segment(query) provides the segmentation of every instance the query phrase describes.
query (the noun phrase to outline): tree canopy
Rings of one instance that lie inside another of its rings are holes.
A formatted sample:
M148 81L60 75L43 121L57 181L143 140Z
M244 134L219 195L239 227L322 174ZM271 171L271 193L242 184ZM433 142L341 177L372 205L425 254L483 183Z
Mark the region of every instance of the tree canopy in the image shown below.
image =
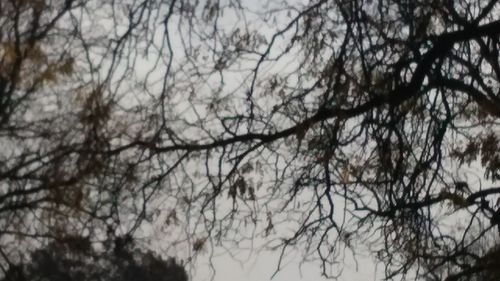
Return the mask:
M50 281L134 281L140 280L149 281L187 281L187 275L183 267L179 265L172 259L165 261L158 257L153 252L142 252L138 250L131 250L130 245L121 249L115 248L111 251L98 252L94 249L88 240L77 237L71 237L61 241L53 242L46 247L33 252L29 261L25 264L11 266L2 280L7 281L45 280Z
M280 250L278 270L288 253L300 251L304 261L316 262L325 276L338 277L349 257L367 253L384 266L386 279L447 280L497 280L500 226L500 130L500 4L495 0L327 0L293 1L193 0L0 0L0 258L4 274L30 250L71 237L82 237L92 244L107 244L120 237L143 238L145 247L159 247L167 255L183 253L188 261L220 247L230 252L252 247Z

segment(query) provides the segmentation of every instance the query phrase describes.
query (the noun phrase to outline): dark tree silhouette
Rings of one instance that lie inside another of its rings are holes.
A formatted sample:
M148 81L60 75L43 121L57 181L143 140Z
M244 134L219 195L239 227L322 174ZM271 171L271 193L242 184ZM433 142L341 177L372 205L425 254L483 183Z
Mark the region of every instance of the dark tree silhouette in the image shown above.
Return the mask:
M468 280L494 273L500 225L499 187L495 184L500 178L499 128L500 106L500 2L493 0L331 0L291 1L190 0L0 0L0 236L0 264L6 273L20 254L40 244L81 235L95 241L115 242L117 237L165 238L163 251L185 253L188 261L219 246L229 251L255 247L281 250L279 264L289 252L300 251L306 261L317 260L324 275L336 277L341 263L366 252L384 265L386 279Z
M83 281L87 280L118 281L135 281L139 280L150 281L188 281L187 274L183 267L177 264L174 259L163 260L151 252L142 252L138 250L133 251L122 249L119 253L110 251L100 253L94 250L88 240L74 237L56 243L52 243L47 246L32 253L30 260L25 263L11 266L2 280L9 281L41 280L54 281Z

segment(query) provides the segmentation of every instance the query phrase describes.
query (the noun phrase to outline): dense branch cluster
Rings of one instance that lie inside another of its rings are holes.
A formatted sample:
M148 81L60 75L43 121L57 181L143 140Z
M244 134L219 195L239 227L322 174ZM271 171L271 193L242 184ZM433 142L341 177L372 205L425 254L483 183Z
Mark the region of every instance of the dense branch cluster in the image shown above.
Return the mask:
M367 253L384 265L386 278L396 281L408 276L423 280L497 280L500 226L500 188L494 185L500 178L499 126L500 108L500 4L495 0L313 0L309 1L175 0L6 0L0 2L0 244L1 264L3 269L27 257L26 250L71 237L83 237L94 244L104 244L127 237L142 237L146 248L156 245L169 255L182 253L190 261L207 251L235 251L257 245L281 251L279 267L289 252L300 251L305 261L318 261L325 276L339 276L339 262L348 262L349 257Z

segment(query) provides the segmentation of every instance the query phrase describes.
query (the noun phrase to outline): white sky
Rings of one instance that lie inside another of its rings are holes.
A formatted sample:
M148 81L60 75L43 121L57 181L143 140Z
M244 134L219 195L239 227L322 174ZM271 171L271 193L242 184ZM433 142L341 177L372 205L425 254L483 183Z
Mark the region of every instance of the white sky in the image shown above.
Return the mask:
M300 259L297 258L287 263L283 269L271 279L275 271L278 261L278 252L268 253L261 253L252 260L242 265L227 256L216 258L214 261L216 272L214 278L215 281L237 280L244 281L261 281L265 280L282 281L309 280L332 280L321 276L320 262L312 262L304 264L299 267ZM337 279L341 281L354 280L364 280L368 281L381 279L382 268L376 269L373 262L369 259L365 259L359 262L357 271L354 264L344 264L344 270L343 275ZM210 280L210 274L205 270L199 270L193 277L192 281L199 281ZM379 278L376 278L377 274Z

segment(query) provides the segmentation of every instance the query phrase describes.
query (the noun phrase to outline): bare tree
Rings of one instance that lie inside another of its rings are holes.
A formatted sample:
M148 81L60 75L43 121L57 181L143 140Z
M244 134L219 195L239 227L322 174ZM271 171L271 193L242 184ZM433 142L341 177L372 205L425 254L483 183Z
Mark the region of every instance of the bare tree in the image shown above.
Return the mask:
M384 264L387 280L406 277L464 280L488 270L477 266L497 251L500 211L497 200L500 189L493 184L500 178L498 119L500 115L499 4L494 0L429 0L407 1L385 0L322 0L257 3L244 1L136 0L122 1L31 1L11 0L1 4L0 134L2 144L0 174L2 189L0 200L2 252L6 263L15 254L8 244L12 237L53 239L75 234L99 241L143 232L145 222L166 231L178 227L170 250L187 241L190 259L206 248L221 245L231 250L263 238L268 248L281 249L282 258L290 251L301 250L305 260L316 259L326 276L337 276L331 265L344 261L347 255L369 252ZM492 244L480 242L494 234Z

